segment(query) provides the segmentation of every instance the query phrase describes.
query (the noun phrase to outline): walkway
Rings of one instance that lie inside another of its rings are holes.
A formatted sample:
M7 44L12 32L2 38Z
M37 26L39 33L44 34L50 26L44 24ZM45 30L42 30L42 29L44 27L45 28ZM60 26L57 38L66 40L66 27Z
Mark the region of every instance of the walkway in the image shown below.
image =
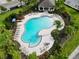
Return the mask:
M79 59L79 46L70 54L68 59Z

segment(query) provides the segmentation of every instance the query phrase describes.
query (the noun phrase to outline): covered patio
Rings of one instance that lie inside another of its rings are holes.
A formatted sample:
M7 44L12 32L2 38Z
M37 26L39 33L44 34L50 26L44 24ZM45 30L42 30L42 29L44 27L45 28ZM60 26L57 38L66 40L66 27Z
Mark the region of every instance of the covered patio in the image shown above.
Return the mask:
M41 11L54 11L55 7L55 0L43 0L38 6L38 10Z

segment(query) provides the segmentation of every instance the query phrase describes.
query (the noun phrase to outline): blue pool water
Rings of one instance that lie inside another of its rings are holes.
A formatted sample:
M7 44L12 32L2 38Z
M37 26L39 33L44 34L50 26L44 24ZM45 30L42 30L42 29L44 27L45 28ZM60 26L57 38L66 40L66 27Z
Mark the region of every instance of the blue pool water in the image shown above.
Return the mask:
M32 18L27 22L25 24L25 30L22 36L22 38L23 42L28 43L29 43L30 46L35 46L39 44L41 40L41 36L38 35L38 34L41 30L50 28L53 24L50 19L50 17L44 16L40 17Z

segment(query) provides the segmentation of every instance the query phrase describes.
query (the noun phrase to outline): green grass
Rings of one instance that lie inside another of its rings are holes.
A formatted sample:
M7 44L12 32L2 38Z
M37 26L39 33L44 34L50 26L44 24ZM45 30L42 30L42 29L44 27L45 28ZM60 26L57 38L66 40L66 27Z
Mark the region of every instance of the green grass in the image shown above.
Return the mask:
M21 8L17 8L17 9L12 10L2 14L0 14L0 25L4 24L1 22L8 16L13 13L14 13L18 14L20 10L21 12L22 9Z
M4 13L2 14L0 14L0 27L5 26L3 22L5 19L7 17L13 13L19 14L18 13L23 10L22 8L18 8ZM9 38L9 41L12 37L11 33L12 35L12 31L7 30L7 31L5 31L2 35L0 32L0 39L1 45L0 46L4 46ZM13 50L12 48L10 53L13 57L13 59L21 59L21 53L13 48ZM6 56L4 48L0 48L0 59L5 59ZM11 36L7 38L6 39L7 36ZM8 42L11 44L13 43ZM5 28L4 29L6 30ZM7 34L7 32L8 32L8 33ZM4 35L5 35L5 36L4 37ZM4 43L5 43L5 44L4 45ZM7 51L7 53L8 53L8 52Z
M10 10L10 11L5 12L6 13L0 14L0 28L4 26L4 28L3 28L4 30L0 32L0 42L1 42L1 45L0 45L1 47L0 47L0 59L5 59L6 58L7 53L11 54L13 58L12 59L21 59L21 52L18 49L19 47L18 46L17 47L15 46L16 44L14 45L14 42L12 41L12 35L11 34L13 34L12 30L11 32L9 32L10 30L7 30L5 29L5 25L3 22L6 18L7 17L13 13L19 14L19 12L23 12L23 11L26 11L29 12L31 7L34 6L35 3L34 2L31 2L28 6L23 6L23 7L17 8L13 10ZM9 47L7 47L8 52L5 51L5 49L6 47L5 46L7 46L8 45ZM29 11L27 11L28 9ZM4 30L6 30L5 32ZM4 44L4 43L6 43ZM9 43L7 44L7 43ZM2 29L1 30L2 30ZM4 47L5 47L5 48Z
M69 56L69 53L70 55L79 44L79 36L78 38L79 34L79 31L77 31L73 36L71 39L66 42L65 42L64 46L62 50L62 53L61 54L65 56Z
M0 14L0 21L4 20L6 17L13 13L17 13L18 15L19 11L23 10L20 8L18 8L7 12L6 12L2 14Z
M5 59L5 51L0 49L0 59Z
M76 29L74 35L71 36L71 39L70 39L64 43L64 45L62 49L61 55L66 56L68 57L74 50L79 44L79 28L76 32ZM72 19L71 19L74 23L75 25L79 25L79 12L78 12L75 10L67 6L65 6L65 10L66 8L65 12L66 10L70 15Z

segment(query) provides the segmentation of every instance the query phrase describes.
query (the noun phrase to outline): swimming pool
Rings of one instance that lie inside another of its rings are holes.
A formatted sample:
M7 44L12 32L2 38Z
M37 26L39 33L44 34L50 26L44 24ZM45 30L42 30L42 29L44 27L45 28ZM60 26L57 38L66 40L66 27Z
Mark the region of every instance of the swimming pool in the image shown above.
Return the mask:
M22 41L29 44L29 46L33 47L34 46L38 45L40 42L42 38L42 37L38 35L39 32L44 29L47 29L53 26L53 22L52 22L50 17L46 16L40 16L42 17L37 17L29 19L24 25L25 30L22 36Z

